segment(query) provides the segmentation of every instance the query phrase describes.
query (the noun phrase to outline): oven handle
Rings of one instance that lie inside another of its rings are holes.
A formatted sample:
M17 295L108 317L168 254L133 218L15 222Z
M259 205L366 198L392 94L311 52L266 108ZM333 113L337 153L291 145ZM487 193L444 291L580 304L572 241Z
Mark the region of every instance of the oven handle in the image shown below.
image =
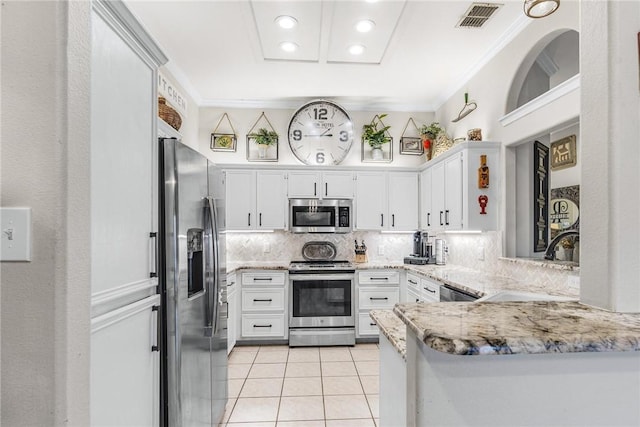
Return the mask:
M289 276L291 281L305 281L328 280L354 280L354 274L334 274L320 273L318 274L294 274Z

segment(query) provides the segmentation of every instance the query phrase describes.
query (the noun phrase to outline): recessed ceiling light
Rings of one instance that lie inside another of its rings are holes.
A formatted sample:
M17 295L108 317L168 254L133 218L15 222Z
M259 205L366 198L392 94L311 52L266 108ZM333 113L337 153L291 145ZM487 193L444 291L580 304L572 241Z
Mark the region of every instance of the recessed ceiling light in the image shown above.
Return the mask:
M349 47L349 53L353 55L360 55L364 52L365 48L363 45L353 45Z
M283 51L288 52L293 52L297 50L298 49L298 45L295 43L287 41L280 43L280 47Z
M297 24L297 20L293 17L286 15L281 15L276 18L275 21L281 28L286 29L290 29L296 26Z
M362 20L357 22L355 27L358 32L365 33L370 31L375 27L375 23L373 21L369 20Z

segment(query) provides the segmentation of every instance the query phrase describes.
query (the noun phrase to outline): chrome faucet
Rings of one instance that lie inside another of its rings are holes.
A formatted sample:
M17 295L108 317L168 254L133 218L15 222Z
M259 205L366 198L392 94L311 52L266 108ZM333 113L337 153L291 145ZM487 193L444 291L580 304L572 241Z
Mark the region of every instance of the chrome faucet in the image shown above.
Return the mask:
M570 236L574 236L579 237L579 231L574 230L570 230L561 233L556 236L549 245L545 253L544 258L548 260L555 260L555 248L560 241L566 237Z

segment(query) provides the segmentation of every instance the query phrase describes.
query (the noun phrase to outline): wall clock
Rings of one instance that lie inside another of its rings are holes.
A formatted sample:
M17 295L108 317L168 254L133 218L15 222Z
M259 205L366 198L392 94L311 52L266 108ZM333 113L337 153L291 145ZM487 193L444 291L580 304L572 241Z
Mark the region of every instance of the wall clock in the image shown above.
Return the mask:
M308 165L336 165L342 162L350 150L353 143L353 123L345 110L334 102L325 100L314 100L300 107L292 116L288 130L288 141L294 155L302 162Z

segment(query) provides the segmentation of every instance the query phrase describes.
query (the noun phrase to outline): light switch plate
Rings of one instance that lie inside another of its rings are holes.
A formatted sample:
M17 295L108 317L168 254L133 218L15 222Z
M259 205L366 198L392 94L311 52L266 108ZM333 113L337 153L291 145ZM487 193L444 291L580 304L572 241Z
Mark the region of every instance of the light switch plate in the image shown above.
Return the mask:
M0 238L1 242L0 249L0 261L31 261L31 208L0 208Z

